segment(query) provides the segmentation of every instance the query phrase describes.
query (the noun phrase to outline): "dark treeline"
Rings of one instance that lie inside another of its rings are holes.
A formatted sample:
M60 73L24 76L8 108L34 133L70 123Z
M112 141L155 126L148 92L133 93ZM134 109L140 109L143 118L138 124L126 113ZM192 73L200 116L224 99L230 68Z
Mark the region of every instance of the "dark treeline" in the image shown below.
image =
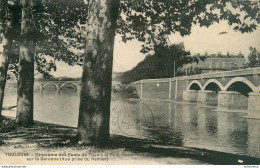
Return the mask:
M251 67L260 67L260 51L256 51L258 50L254 47L251 47L249 48L250 52L248 58L248 66Z
M144 60L139 63L133 69L122 74L121 79L122 83L128 84L135 81L143 79L165 78L174 77L174 72L176 76L183 75L186 73L179 69L183 66L183 65L193 63L198 63L199 61L203 61L207 58L203 56L195 57L191 56L190 52L185 50L184 43L179 43L181 44L174 44L169 47L159 46L155 48L155 54L150 55L152 54L146 56Z

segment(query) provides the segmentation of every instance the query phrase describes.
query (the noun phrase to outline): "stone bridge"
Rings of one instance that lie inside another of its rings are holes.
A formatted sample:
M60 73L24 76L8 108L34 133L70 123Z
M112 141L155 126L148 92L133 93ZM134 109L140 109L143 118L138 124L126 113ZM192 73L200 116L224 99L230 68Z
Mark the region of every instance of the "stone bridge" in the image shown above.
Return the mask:
M35 81L34 84L35 87L39 87L39 90L42 91L44 90L46 86L50 86L50 85L55 87L56 91L58 91L58 92L63 88L69 85L69 86L73 86L77 91L80 91L81 85L81 81Z
M70 86L75 87L73 88L79 92L81 88L81 81L35 81L34 83L34 87L39 87L40 92L42 92L46 86L50 86L50 85L55 87L56 91L59 92L59 91L67 86ZM112 81L112 86L116 87L120 87L121 88L122 86L120 82L116 81Z
M187 76L178 77L174 78L152 79L141 80L136 82L132 83L137 89L140 98L145 99L175 100L181 100L193 102L197 102L201 104L212 105L218 105L218 110L225 109L233 109L236 111L241 110L259 111L259 115L260 113L260 67L252 68L229 71L224 71L220 72L203 74Z

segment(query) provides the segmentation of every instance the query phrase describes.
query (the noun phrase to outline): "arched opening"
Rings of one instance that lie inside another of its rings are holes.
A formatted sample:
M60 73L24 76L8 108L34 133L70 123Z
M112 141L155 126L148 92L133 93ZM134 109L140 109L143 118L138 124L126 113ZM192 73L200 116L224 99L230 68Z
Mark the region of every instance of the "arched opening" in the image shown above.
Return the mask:
M58 88L55 84L51 83L48 83L43 86L45 92L46 90L48 92L49 91L53 91L58 89Z
M42 86L39 84L35 83L34 86L34 92L38 93L38 92L42 91Z
M221 92L221 89L218 84L217 84L213 82L209 83L205 88L205 90L208 90L215 91L217 94L220 90Z
M189 90L201 90L200 86L196 83L194 83L190 86Z
M62 85L61 85L60 89L63 90L77 90L77 88L76 84L72 83L66 83Z
M118 92L122 91L122 85L118 83L117 83L113 85L112 86L112 91L114 92Z
M77 89L78 89L76 84L72 83L65 83L61 85L60 88L60 94L67 95L72 95L77 94Z
M246 83L239 81L237 81L233 83L227 88L227 91L234 91L238 92L247 97L249 96L247 95L251 92L253 92L253 91Z

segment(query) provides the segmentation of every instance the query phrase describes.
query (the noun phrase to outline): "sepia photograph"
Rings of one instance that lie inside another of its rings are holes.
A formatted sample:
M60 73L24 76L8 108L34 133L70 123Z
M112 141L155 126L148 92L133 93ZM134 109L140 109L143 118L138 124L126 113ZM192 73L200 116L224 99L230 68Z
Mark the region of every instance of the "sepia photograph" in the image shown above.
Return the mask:
M260 164L260 0L0 0L0 168L25 168L31 165L59 165L68 166L79 165L142 165L217 166L237 166L245 168L258 168Z

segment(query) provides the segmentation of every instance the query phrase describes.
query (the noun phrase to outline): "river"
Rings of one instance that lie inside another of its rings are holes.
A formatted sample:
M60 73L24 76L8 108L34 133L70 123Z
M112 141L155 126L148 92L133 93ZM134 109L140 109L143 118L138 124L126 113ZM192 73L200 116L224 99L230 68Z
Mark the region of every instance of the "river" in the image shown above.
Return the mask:
M260 120L244 119L241 113L229 113L212 111L217 107L208 107L200 105L182 102L142 101L125 101L113 99L111 103L111 109L110 130L111 134L117 134L136 138L145 139L166 145L171 145L183 147L193 147L230 153L247 155L260 158ZM34 102L34 120L68 126L77 127L79 103L79 93L70 88L66 88L57 93L54 88L49 87L41 93L37 90L35 91ZM16 104L16 89L7 88L4 100L4 106L11 106ZM3 115L15 117L15 108L12 111L4 110Z

